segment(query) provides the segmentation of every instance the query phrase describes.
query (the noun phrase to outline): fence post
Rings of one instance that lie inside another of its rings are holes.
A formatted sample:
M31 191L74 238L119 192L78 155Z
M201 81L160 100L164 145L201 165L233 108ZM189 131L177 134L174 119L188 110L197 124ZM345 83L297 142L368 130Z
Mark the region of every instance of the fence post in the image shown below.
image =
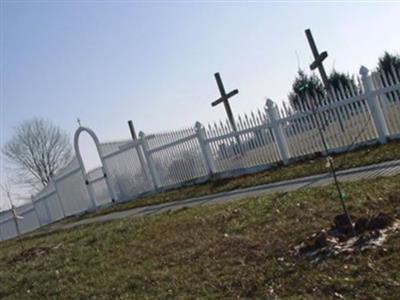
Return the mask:
M50 179L51 183L53 186L55 190L57 199L58 199L59 204L61 209L62 215L62 217L66 217L65 209L58 189L56 180L51 176Z
M152 184L154 189L154 185L153 182L151 179L151 174L149 174L149 172L145 162L145 159L141 148L139 144L137 144L137 145L135 148L142 168L145 176L146 178L146 182ZM134 128L132 120L129 120L128 123L129 128L131 135L133 141L138 141L135 129Z
M158 174L150 151L147 139L144 132L141 131L139 134L141 146L142 146L144 156L147 161L149 168L150 174L152 178L154 184L154 188L157 190L160 186L160 182Z
M378 136L379 143L383 144L387 142L388 130L384 115L378 97L374 93L374 88L372 80L369 74L369 70L364 65L360 69L361 80L364 88L364 94L371 112L372 117Z
M196 122L195 125L195 129L197 136L198 141L205 161L208 172L210 176L217 172L216 171L216 170L213 157L210 149L209 144L207 141L206 132L204 127L200 122Z
M276 104L270 99L267 99L266 104L266 111L269 117L273 134L274 135L278 150L284 164L288 164L290 156L288 146L281 126L279 121L278 108Z

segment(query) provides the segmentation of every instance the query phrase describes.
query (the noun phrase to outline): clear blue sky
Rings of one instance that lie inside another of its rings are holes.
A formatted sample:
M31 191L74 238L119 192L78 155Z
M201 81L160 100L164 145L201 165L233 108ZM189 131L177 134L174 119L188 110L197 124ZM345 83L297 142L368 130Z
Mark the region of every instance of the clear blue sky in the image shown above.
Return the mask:
M234 113L241 113L264 106L265 96L279 102L286 97L298 67L296 51L302 68L308 68L311 56L304 34L304 29L311 28L320 50L328 50L327 68L356 73L362 64L372 68L376 65L377 59L385 50L396 52L400 51L400 3L319 3L301 2L261 3L207 2L199 3L114 1L1 1L1 146L11 136L13 127L23 120L38 116L49 119L72 135L77 126L76 117L80 117L84 124L95 130L102 141L129 137L126 121L132 119L137 129L151 132L193 125L197 120L204 122L225 118L223 107L211 108L210 102L219 96L213 75L216 70L220 72L227 89L239 88L240 93L232 101Z

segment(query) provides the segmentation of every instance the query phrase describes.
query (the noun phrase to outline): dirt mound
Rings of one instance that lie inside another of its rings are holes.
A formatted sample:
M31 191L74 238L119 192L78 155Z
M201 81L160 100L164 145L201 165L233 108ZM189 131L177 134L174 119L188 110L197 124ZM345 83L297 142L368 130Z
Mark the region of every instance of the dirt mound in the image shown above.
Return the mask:
M362 216L358 217L350 216L353 224L349 223L347 216L343 214L335 216L331 227L315 233L306 239L294 248L294 256L310 257L317 261L330 256L342 253L350 253L356 251L360 251L376 247L381 246L386 239L388 234L400 229L400 220L397 220L385 213L380 213L374 216ZM352 225L355 227L353 232Z
M375 217L370 219L367 228L367 230L375 230L384 229L390 226L391 226L394 221L394 219L390 216L386 214L382 213L381 213Z
M30 261L38 257L46 255L50 252L51 248L49 247L35 247L28 249L21 252L8 261L8 264L15 264L21 262L25 262Z

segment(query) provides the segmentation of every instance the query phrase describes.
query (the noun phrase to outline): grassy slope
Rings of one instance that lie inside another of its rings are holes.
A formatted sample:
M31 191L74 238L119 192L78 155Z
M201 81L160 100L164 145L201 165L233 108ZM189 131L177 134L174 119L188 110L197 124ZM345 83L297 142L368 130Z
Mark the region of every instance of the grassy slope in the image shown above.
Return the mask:
M226 191L269 183L306 176L324 173L328 171L326 167L326 158L318 158L313 160L299 162L273 170L227 179L186 187L168 191L152 196L135 199L134 201L121 204L100 210L94 214L85 215L84 217L109 213L116 211L120 211L132 208L184 199L192 197L197 197ZM357 150L347 153L335 156L335 163L338 169L345 169L372 164L378 163L391 160L400 159L400 141L397 140L381 146L374 146Z
M16 240L0 243L0 299L42 299L46 298L69 299L92 299L201 298L230 299L238 297L308 299L330 299L335 291L346 298L369 299L397 299L400 292L400 232L395 233L386 243L384 249L369 251L346 257L336 257L314 265L305 260L294 259L289 251L304 238L322 227L328 226L334 215L341 211L333 186L321 188L306 189L286 194L277 194L225 204L188 209L140 219L129 219L98 225L92 225L39 237L28 238L24 241L25 247L42 246L58 247L45 256L38 257L28 262L11 265L7 262L20 251ZM393 177L343 184L349 196L348 203L353 214L381 211L400 217L400 175Z

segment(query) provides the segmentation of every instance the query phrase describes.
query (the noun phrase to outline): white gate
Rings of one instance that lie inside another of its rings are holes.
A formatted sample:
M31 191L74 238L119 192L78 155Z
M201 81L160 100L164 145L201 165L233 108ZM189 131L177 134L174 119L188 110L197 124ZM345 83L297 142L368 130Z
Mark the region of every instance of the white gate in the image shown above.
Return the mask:
M116 201L108 176L107 166L102 158L100 150L100 144L98 139L95 133L91 129L84 127L80 126L75 133L74 140L74 145L76 156L79 166L80 171L82 176L82 180L86 186L91 200L93 209L102 206L108 205ZM94 142L99 156L102 164L103 165L89 172L86 171L82 158L79 147L79 137L82 132L86 132L90 135Z

